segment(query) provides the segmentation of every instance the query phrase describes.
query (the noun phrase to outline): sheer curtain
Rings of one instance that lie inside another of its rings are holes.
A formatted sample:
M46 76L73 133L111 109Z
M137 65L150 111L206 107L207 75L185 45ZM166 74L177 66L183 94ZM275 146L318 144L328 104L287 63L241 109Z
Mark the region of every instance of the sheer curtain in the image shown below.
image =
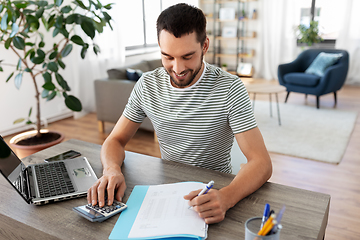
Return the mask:
M348 84L360 84L360 22L360 17L359 13L360 7L360 1L356 0L343 0L340 4L346 4L345 11L336 17L342 22L342 26L338 37L336 43L336 48L341 49L346 49L349 53L349 69L346 82Z
M299 50L296 46L296 40L294 30L297 20L300 19L300 12L296 7L296 0L264 0L259 2L258 9L259 7L259 18L257 46L256 53L257 55L254 62L256 77L264 78L268 80L277 79L277 69L279 64L292 61L297 55Z
M101 0L102 5L109 3L116 2L112 5L112 9L108 11L109 14L112 18L111 24L113 28L113 32L107 25L103 33L99 34L94 38L94 42L100 46L101 53L97 55L94 54L91 44L86 55L85 59L81 59L80 55L81 47L74 44L74 49L72 50L77 52L70 55L72 56L66 62L68 70L64 75L68 75L67 78L72 80L72 94L79 98L83 106L83 111L79 113L74 114L75 118L81 117L90 112L96 111L95 105L94 80L108 77L106 71L110 68L120 67L125 61L125 48L123 43L124 29L123 24L125 24L124 13L124 9L122 6L122 1ZM84 40L88 37L84 34L80 35ZM86 41L90 43L92 41Z

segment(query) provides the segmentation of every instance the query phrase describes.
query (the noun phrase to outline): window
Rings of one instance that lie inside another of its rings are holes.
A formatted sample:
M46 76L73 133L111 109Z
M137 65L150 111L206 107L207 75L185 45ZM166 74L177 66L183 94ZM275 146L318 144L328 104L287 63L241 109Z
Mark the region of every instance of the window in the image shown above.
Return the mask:
M128 50L143 48L154 47L158 47L157 40L156 21L158 17L162 10L167 8L172 5L182 2L184 2L194 6L198 6L198 0L158 0L127 0L124 5L128 11L125 11L127 16L125 18L128 22L125 27L126 36L124 39L125 49Z
M300 24L309 25L311 20L317 21L318 23L320 35L324 40L324 42L335 42L335 41L339 34L341 21L339 20L336 13L343 11L345 6L340 1L336 0L307 0L305 1L301 1L300 10Z

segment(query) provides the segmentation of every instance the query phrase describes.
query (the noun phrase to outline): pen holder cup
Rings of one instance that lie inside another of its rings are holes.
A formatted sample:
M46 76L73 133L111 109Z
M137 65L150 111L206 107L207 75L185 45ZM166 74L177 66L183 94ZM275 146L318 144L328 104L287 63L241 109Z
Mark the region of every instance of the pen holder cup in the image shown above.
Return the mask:
M249 219L248 219L245 224L245 240L279 240L280 238L280 230L273 234L265 236L260 236L256 234L259 232L262 220L262 218L260 217L254 217Z

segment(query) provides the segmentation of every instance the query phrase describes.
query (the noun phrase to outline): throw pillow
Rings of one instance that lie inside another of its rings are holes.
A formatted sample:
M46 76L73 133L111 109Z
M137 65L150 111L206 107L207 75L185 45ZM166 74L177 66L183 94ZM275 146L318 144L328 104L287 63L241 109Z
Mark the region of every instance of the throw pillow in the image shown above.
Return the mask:
M126 71L126 73L128 80L130 80L137 81L141 76L143 72L141 70L135 69L137 70L128 68Z
M342 54L341 53L337 54L321 52L318 55L310 65L305 71L305 73L308 73L316 75L321 77L324 76L326 68L327 68L332 65L339 60L342 56Z

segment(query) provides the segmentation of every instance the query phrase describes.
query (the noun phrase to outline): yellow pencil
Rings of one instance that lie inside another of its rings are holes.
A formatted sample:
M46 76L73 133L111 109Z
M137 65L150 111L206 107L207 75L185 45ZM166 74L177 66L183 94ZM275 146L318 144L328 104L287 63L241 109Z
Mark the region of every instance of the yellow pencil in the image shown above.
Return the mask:
M274 220L267 226L266 230L265 228L262 234L260 235L265 236L266 236L268 232L270 232L272 228L273 228L276 223L277 225L277 221L275 220Z
M259 230L258 235L262 235L262 233L263 233L266 228L267 230L267 228L272 222L276 216L275 214L272 214L265 223L261 230Z

